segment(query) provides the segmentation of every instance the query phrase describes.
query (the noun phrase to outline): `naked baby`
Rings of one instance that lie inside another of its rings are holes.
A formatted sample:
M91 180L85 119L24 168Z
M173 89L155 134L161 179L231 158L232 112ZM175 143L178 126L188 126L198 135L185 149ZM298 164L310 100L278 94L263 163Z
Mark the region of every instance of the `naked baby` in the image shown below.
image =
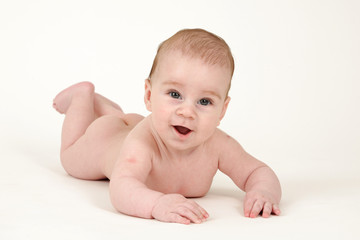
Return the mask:
M280 215L279 203L281 196L281 188L277 177L269 167L246 152L237 141L217 128L226 112L230 99L228 94L234 69L234 62L230 49L223 39L202 29L187 29L178 32L160 45L149 76L145 81L145 90L144 99L146 107L151 113L146 117L135 114L125 114L117 104L95 92L93 83L82 82L65 89L56 96L53 103L54 108L65 115L62 131L60 156L63 167L72 176L82 179L95 180L107 178L110 180L110 193L111 201L115 209L122 213L143 218L154 218L160 221L186 224L204 222L210 215L190 197L203 197L209 190L214 176L218 169L230 177L236 185L246 193L243 205L245 216L253 218L261 214L265 218L273 214Z

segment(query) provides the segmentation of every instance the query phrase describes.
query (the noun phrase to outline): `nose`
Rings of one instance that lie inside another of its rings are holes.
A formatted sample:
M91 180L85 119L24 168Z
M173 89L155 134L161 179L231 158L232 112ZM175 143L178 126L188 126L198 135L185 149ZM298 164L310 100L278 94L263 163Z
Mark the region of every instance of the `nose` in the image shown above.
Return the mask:
M187 118L194 119L196 115L196 113L194 109L194 106L190 103L183 102L176 110L176 114L179 116L183 116L181 117Z

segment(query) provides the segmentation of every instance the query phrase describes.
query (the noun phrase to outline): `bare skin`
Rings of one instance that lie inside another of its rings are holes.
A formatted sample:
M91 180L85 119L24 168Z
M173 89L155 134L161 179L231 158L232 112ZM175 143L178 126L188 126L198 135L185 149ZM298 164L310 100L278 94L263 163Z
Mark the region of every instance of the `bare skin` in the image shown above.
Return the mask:
M128 133L143 117L136 114L125 114L119 106L108 99L94 92L94 87L92 83L88 82L82 82L69 87L58 94L53 101L53 107L60 113L65 115L62 132L62 137L60 154L62 163L66 171L71 175L78 178L90 180L96 180L109 178L111 174L111 170L107 170L105 164L113 166L119 148L123 139L122 135ZM101 151L87 152L91 148L99 148ZM102 149L112 143L114 148L108 149ZM105 154L100 159L97 154ZM109 162L105 162L105 159L113 159Z
M238 142L217 128L226 111L230 99L226 95L227 69L206 65L202 61L181 56L170 55L159 62L160 67L152 80L145 80L145 104L151 114L145 118L136 114L125 114L118 105L95 92L93 84L86 82L76 84L59 93L54 100L54 108L65 116L62 132L61 151L61 161L66 171L72 176L83 179L93 180L110 178L110 194L113 205L121 213L144 218L154 218L161 221L187 224L204 222L210 215L194 201L185 197L202 197L208 192L215 173L219 169L230 177L238 187L246 192L244 203L244 213L246 217L256 217L262 212L262 217L268 217L272 214L280 215L279 205L281 194L280 184L274 172L267 166L244 151Z

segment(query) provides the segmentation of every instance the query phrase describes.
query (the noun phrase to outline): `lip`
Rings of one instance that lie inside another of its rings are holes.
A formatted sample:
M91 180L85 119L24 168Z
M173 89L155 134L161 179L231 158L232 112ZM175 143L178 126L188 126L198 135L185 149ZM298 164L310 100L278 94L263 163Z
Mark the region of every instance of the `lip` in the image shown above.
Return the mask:
M192 134L193 130L191 130L191 129L181 125L173 125L172 127L174 131L179 138L183 140L187 138ZM181 127L189 129L190 131L185 134L182 134L182 133L178 131L177 127Z

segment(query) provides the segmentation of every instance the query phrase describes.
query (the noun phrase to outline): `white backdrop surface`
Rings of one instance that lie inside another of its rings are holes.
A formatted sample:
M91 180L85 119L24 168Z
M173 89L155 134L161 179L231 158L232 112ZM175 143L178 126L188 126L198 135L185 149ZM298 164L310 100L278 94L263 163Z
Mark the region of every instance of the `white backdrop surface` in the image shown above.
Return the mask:
M360 14L360 2L347 0L311 1L262 0L248 1L195 1L191 0L173 1L15 1L0 1L0 239L71 239L77 237L81 239L97 239L101 237L112 239L172 238L177 239L215 237L230 239L249 237L253 239L301 239L312 237L324 239L359 239L360 165ZM270 165L278 175L283 186L282 215L278 217L250 219L243 217L242 202L244 195L226 176L217 173L212 189L206 197L197 200L211 215L209 221L200 225L185 226L129 217L116 213L109 202L107 182L80 181L67 176L61 166L59 158L60 131L63 118L52 109L52 98L63 88L80 81L93 81L97 91L120 104L124 111L147 115L143 102L144 80L148 75L158 44L182 28L204 28L224 38L232 49L236 64L230 95L232 99L227 114L220 127L238 140L248 152Z

